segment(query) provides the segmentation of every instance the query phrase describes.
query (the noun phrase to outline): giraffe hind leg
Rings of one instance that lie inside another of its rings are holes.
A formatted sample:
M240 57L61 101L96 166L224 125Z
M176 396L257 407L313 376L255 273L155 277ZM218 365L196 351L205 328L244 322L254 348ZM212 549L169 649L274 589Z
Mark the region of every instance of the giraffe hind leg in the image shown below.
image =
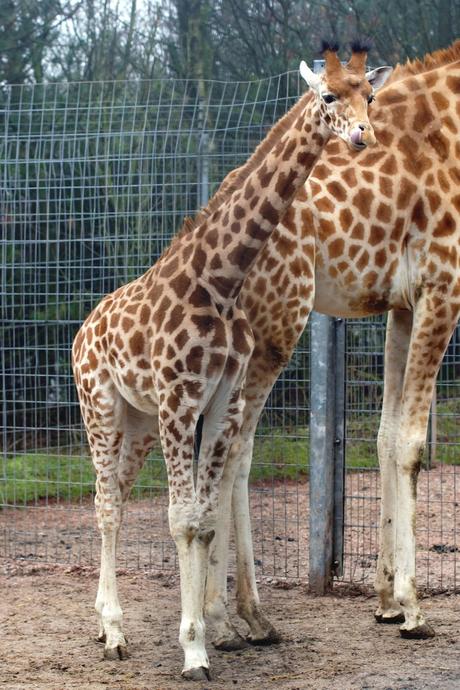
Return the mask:
M119 602L116 579L116 550L118 533L121 521L122 507L122 499L118 477L118 467L120 451L123 441L122 425L126 410L126 403L113 385L108 383L104 388L100 387L96 394L82 404L82 413L88 437L93 464L96 472L96 484L95 507L98 526L101 536L101 560L98 592L95 604L100 623L98 639L105 642L104 656L108 659L122 659L127 657L127 645L122 628L123 613Z
M121 502L120 509L119 521L115 536L115 549L118 547L123 514L130 492L147 455L158 438L158 423L157 418L141 412L127 404L123 418L120 422L123 432L116 469ZM103 611L108 607L106 579L112 576L107 573L106 555L104 550L101 555L101 569L98 590L95 607L99 615L99 631L98 640L106 644L105 658L125 658L127 651L126 645L117 645L116 650L112 651L104 623Z
M231 517L231 500L236 468L236 464L231 462L230 454L225 465L219 494L215 537L211 544L206 584L205 613L214 630L213 645L218 651L236 651L249 647L248 643L231 622L228 611L227 580L229 537ZM239 444L236 440L234 445Z

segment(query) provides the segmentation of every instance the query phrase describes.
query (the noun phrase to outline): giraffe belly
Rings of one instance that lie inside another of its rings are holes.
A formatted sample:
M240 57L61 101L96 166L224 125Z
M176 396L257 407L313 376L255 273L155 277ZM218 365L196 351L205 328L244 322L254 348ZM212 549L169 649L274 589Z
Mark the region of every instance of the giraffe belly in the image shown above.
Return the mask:
M348 318L368 316L369 314L381 313L387 310L388 306L383 306L377 310L370 310L369 307L359 306L359 302L350 294L340 291L337 285L329 281L327 282L317 281L315 288L314 310L320 313L336 317Z
M376 287L370 290L361 285L357 285L352 289L346 288L337 281L332 280L318 272L315 276L315 293L314 310L330 316L346 318L359 318L383 313L393 308L408 308L407 303L399 293L393 289L380 289Z

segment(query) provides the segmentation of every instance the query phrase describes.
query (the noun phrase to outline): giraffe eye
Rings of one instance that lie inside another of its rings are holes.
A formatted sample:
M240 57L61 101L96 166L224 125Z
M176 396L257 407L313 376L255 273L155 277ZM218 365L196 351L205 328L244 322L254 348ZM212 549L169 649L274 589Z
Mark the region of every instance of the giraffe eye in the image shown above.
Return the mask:
M323 94L322 97L324 101L326 104L330 104L336 101L337 99L337 97L335 95L327 93L328 94Z
M370 104L375 100L375 96L372 94L368 96L367 100L368 104Z

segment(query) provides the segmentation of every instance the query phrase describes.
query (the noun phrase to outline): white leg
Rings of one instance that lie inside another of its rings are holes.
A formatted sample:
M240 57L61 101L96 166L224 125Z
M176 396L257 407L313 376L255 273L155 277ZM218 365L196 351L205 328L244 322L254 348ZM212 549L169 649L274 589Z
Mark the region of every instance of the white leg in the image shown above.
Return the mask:
M193 481L192 463L193 437L190 432L195 428L199 413L198 409L186 411L179 398L171 404L171 392L167 399L169 407L175 409L174 425L170 423L171 413L167 419L168 423L163 423L164 416L160 410L160 432L168 473L170 492L170 505L169 514L171 533L176 543L180 564L182 615L179 640L184 651L184 661L183 676L188 679L209 679L209 663L205 648L204 597L210 547L215 533L218 510L218 499L225 462L230 445L241 427L243 404L240 385L241 381L226 381L218 387L204 414L202 441L198 466L196 490ZM182 420L187 420L188 428L182 429Z
M118 476L119 455L123 437L122 430L127 405L113 385L109 383L106 388L99 387L96 398L91 401L91 406L83 405L82 411L91 450L92 460L97 474L95 504L97 521L101 536L101 564L99 584L95 605L99 618L99 639L105 642L104 656L109 659L124 659L127 655L127 645L122 630L122 612L118 597L116 579L116 551L118 531L120 526L122 500Z
M417 481L424 449L429 411L437 374L444 353L458 318L458 307L451 309L444 306L448 300L447 291L438 293L426 289L417 302L404 381L399 429L396 445L397 481L395 532L395 573L394 596L403 608L405 621L401 628L401 635L405 637L424 638L434 636L434 630L426 623L417 601L415 571L415 553L416 549L415 532L416 500Z
M184 664L182 674L186 679L199 680L209 679L209 662L205 647L205 624L203 616L204 593L209 544L214 535L212 529L207 529L201 517L202 513L201 506L194 499L191 503L170 504L169 515L171 533L175 541L178 553L180 569L181 593L181 618L179 640L184 652Z
M375 588L379 597L379 605L375 614L376 620L380 623L402 623L404 619L401 607L394 599L394 552L396 481L396 442L400 419L403 384L412 326L412 313L404 311L391 311L388 316L385 352L385 375L383 404L377 445L380 468L381 492L380 545L375 584Z
M424 638L434 636L434 631L426 622L417 600L415 569L415 553L416 549L415 532L416 504L416 486L425 444L425 436L410 436L410 429L408 423L403 423L396 449L398 459L397 470L397 487L395 545L395 577L394 596L403 608L405 620L400 629L403 636L418 638Z
M227 571L230 522L229 518L231 506L234 521L237 556L237 608L239 616L248 624L250 631L248 641L263 644L269 644L279 642L281 638L262 612L256 584L248 496L248 480L252 458L253 438L259 415L270 389L267 387L266 391L257 391L257 395L251 398L251 403L246 402L244 413L244 421L239 440L232 445L226 465L219 500L219 515L224 517L219 522L215 541L212 546L206 592L206 610L217 632L215 646L222 650L238 649L246 645L230 621L227 606Z
M205 647L205 625L203 615L204 591L209 543L212 537L211 529L206 532L203 517L203 511L196 495L193 474L193 435L200 412L199 408L191 402L185 405L181 393L184 382L177 382L176 388L161 393L159 411L159 428L162 447L168 475L169 493L169 522L171 535L175 542L179 558L181 597L181 618L179 640L184 652L183 677L194 680L205 680L209 678L209 663Z

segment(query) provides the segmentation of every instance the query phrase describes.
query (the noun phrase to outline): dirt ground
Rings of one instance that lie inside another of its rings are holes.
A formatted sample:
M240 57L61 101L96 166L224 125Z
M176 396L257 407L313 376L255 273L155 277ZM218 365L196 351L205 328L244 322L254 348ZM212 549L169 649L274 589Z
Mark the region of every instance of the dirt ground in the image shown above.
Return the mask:
M206 683L190 683L180 678L182 655L177 639L179 620L179 589L176 575L150 576L125 572L119 576L120 595L125 614L125 630L130 642L131 658L122 662L103 661L101 646L95 641L96 621L93 605L97 584L96 571L75 566L68 568L16 563L5 559L0 577L0 627L2 634L0 653L0 686L12 690L182 690L229 690L234 688L288 690L458 690L460 686L460 596L439 596L423 600L424 608L437 632L435 639L424 641L401 640L395 626L379 626L373 621L374 597L358 595L337 585L335 596L316 598L308 594L305 586L280 580L260 585L261 598L274 623L283 635L283 643L273 647L250 647L242 652L218 653L208 644L213 679ZM239 630L244 633L244 624L235 618Z

